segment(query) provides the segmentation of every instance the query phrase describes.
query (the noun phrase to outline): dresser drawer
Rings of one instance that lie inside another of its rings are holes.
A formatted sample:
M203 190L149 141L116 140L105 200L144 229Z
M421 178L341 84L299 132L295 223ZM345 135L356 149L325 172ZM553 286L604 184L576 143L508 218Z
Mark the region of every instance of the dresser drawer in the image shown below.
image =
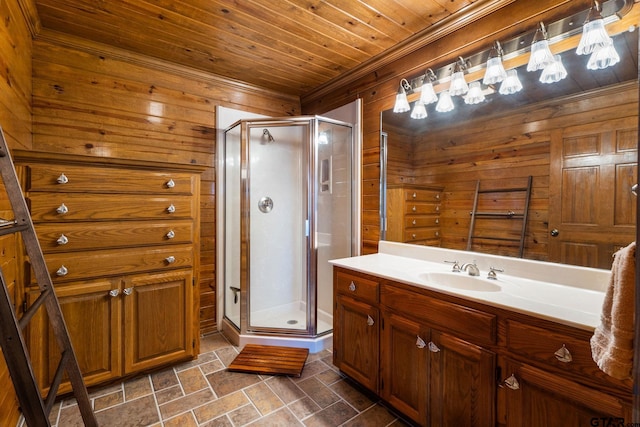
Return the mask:
M404 235L404 241L409 242L421 240L438 239L440 234L439 228L426 228L422 229L413 229L405 230Z
M54 253L45 255L45 259L48 270L54 283L83 279L102 277L140 272L170 270L193 266L193 245L172 245L167 246L140 248L114 249L82 252Z
M404 227L407 229L415 228L434 227L439 227L440 221L439 217L434 215L408 215L404 217Z
M198 207L194 205L196 199L190 196L176 195L158 196L125 194L121 195L101 194L82 194L68 193L64 194L46 193L30 193L28 200L30 204L31 214L33 222L44 221L55 221L59 222L80 220L89 221L112 220L163 219L163 220L192 218Z
M439 214L440 210L440 205L436 203L420 202L406 202L404 206L404 213L407 215L412 215L435 214Z
M441 192L437 190L419 189L413 189L409 188L404 190L404 199L407 201L437 202L439 202L441 198Z
M391 285L383 285L380 291L382 304L405 316L412 317L431 325L457 333L477 344L492 344L496 342L497 328L497 319L496 315L480 311L450 302L435 298L416 292L404 289Z
M379 299L379 282L356 275L339 271L336 274L336 292L354 297L370 303L378 303Z
M55 192L134 193L181 194L192 195L196 176L185 172L171 172L130 169L126 168L65 165L34 164L27 166L26 181L26 191Z
M193 221L189 220L178 220L174 221L150 222L139 221L99 222L37 223L35 227L37 236L44 253L113 248L118 247L189 243L194 240Z
M539 327L512 320L507 320L507 345L509 350L522 356L530 363L535 360L547 366L551 365L561 370L569 372L588 379L598 379L608 382L619 382L610 377L600 370L592 358L590 343L591 333L577 332L586 336L582 337L576 337L553 330Z

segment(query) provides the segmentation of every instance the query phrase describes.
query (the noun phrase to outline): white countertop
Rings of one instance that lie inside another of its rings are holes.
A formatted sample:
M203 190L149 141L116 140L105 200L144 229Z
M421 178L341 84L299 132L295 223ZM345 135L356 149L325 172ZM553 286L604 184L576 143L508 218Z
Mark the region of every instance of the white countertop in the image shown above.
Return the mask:
M329 261L334 265L419 287L518 312L591 331L599 324L604 295L610 276L609 270L580 267L454 250L381 241L379 245L379 253ZM457 261L461 264L475 261L480 270L480 276L467 278L457 276L468 276L467 272L451 273L452 265L443 261ZM486 279L490 267L504 269L502 273L497 273L497 280ZM435 283L424 273L432 273L443 278L442 284ZM448 278L453 283L460 282L462 287L454 287L444 284ZM491 290L477 290L484 288Z

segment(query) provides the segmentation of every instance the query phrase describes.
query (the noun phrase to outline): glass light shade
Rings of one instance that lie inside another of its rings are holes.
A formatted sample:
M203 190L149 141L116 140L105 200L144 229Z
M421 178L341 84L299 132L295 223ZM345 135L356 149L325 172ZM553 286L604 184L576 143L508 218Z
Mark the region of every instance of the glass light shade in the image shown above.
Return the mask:
M438 98L433 87L432 82L425 82L421 88L421 92L420 101L426 105L437 102Z
M417 100L414 104L413 110L412 111L410 115L412 119L423 119L427 117L427 112L424 103L421 102L421 100Z
M475 81L470 83L468 92L464 99L465 103L471 105L480 103L484 101L485 97L482 91L482 89L479 81Z
M511 69L506 71L507 77L503 80L499 89L499 93L502 95L508 95L516 93L522 90L523 86L518 77L516 69Z
M394 113L401 113L406 112L410 110L410 106L407 99L406 93L403 89L401 91L397 93L396 98L395 104L393 110Z
M543 69L540 78L540 82L549 84L557 82L567 77L567 72L565 68L562 63L561 59L559 55L554 55L554 62Z
M457 71L452 74L449 92L450 96L455 96L462 95L468 92L468 86L465 79L463 71Z
M439 100L436 106L436 111L441 112L447 112L452 111L455 107L452 99L450 94L448 90L444 90L440 95Z
M604 47L612 42L605 28L603 19L599 18L585 23L583 27L583 32L578 46L575 52L579 55L585 55L593 53L598 48Z
M544 39L536 42L532 44L531 49L531 53L527 68L529 72L543 69L550 64L554 62L554 57L550 50L548 40Z
M587 68L590 70L594 70L603 69L614 65L620 62L620 58L613 44L613 40L605 46L596 48L591 55L587 64Z
M484 85L490 85L498 83L502 81L506 76L506 72L503 65L502 60L503 59L499 56L489 58L487 62L487 66L483 80Z

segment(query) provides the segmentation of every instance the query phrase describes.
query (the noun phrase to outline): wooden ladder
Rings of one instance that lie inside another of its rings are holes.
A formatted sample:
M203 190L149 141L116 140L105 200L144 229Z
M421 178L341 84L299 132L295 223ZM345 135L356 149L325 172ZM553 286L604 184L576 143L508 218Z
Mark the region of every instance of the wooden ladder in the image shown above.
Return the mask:
M487 189L480 190L480 180L477 181L472 211L470 213L471 217L467 245L467 251L471 250L473 238L479 238L489 240L496 240L514 242L519 242L519 258L523 257L530 198L532 183L532 176L529 176L526 187L509 188ZM489 193L515 193L518 192L525 192L523 211L519 214L512 210L505 212L477 212L479 195ZM506 219L520 219L522 222L521 233L519 239L500 236L474 235L474 229L477 218Z
M0 236L20 233L41 294L26 311L20 319L16 317L5 279L0 268L0 280L2 284L0 295L0 343L22 412L28 426L50 426L49 415L52 409L58 389L66 372L70 381L85 426L89 427L98 426L88 394L60 307L29 212L6 142L1 126L0 129L0 172L14 216L12 220L0 219ZM51 327L61 351L61 360L56 370L46 398L43 399L37 383L22 331L27 325L41 306L45 307Z

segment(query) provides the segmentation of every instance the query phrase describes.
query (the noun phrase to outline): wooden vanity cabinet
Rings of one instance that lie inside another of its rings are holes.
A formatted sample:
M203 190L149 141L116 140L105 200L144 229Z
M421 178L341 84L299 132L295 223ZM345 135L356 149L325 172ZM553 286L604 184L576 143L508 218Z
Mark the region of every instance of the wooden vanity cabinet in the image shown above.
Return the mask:
M200 171L189 166L110 160L107 165L94 158L44 155L28 152L17 152L15 156L17 168L22 180L34 224L86 384L94 385L142 371L195 357L198 349L198 300L194 294L198 264ZM41 310L30 324L28 343L37 377L42 386L51 383L60 355L44 314ZM35 282L29 274L28 259L24 256L28 299L33 301L39 293ZM68 383L62 383L60 394L70 390Z

